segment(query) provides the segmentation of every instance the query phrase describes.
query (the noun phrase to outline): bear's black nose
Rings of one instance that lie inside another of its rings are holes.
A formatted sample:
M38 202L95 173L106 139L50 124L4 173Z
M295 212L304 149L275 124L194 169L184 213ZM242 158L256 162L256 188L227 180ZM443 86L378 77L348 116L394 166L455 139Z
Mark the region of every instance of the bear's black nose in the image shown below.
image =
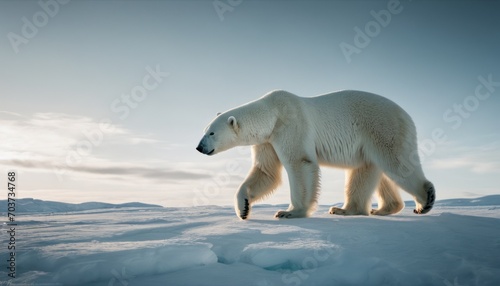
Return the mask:
M197 146L196 149L198 151L201 153L203 153L203 146L202 148L201 144Z

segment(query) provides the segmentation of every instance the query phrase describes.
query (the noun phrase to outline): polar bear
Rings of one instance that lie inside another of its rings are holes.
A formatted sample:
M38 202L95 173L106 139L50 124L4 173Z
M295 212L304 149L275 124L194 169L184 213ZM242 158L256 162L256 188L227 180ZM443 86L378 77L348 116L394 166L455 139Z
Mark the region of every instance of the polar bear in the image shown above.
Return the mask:
M280 185L282 166L288 174L291 192L291 202L287 210L280 210L275 214L275 218L299 218L311 215L317 204L320 185L320 165L346 168L345 202L342 208L331 207L328 213L339 215L386 215L398 213L405 207L398 190L398 186L413 196L416 206L414 213L424 214L430 211L435 201L435 190L433 184L424 177L417 151L416 128L410 116L400 107L388 99L378 95L360 91L346 90L308 98L300 97L283 90L277 90L269 93L258 99L220 114L206 127L205 133L196 149L205 155L213 155L237 146L252 145L253 167L235 195L235 212L242 219L248 219L252 204L268 196ZM376 189L379 208L371 210L371 198Z

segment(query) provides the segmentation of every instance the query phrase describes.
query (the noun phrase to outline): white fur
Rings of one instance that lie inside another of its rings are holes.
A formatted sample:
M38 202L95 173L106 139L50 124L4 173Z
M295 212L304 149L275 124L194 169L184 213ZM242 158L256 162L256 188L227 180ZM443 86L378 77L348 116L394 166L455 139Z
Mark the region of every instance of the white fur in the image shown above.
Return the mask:
M342 91L310 98L303 98L284 91L274 91L257 100L222 113L210 123L197 149L206 154L212 155L236 146L245 145L253 145L253 167L236 194L235 208L237 215L244 219L248 217L252 204L272 193L280 185L282 165L288 173L291 191L291 203L287 211L278 211L275 217L284 218L304 217L311 214L315 208L319 191L320 165L346 168L345 205L341 208L331 208L329 213L347 215L385 215L399 212L404 206L396 186L399 186L413 196L417 205L416 213L426 213L431 209L435 198L434 187L424 176L418 157L415 126L409 115L395 103L381 96L359 91ZM371 210L371 197L376 189L379 201L379 209Z

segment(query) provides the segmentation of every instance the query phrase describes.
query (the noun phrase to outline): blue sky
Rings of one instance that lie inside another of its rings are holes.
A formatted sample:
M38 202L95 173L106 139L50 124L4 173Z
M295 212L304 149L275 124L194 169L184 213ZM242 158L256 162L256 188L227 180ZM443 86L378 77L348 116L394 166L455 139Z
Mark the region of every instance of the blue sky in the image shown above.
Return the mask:
M212 157L202 156L194 149L206 125L217 113L255 99L271 90L284 89L301 96L311 96L343 89L359 89L386 96L402 106L414 119L422 147L424 172L436 186L438 199L487 195L499 192L500 154L499 112L500 108L500 34L499 1L155 1L0 1L0 98L0 170L16 169L19 173L19 196L71 202L94 201L119 202L140 201L172 206L190 206L200 204L232 204L233 195L250 167L249 147L240 148ZM343 200L344 171L323 168L321 204L332 204ZM289 190L286 182L267 203L289 203ZM355 47L357 51L346 58L341 45Z

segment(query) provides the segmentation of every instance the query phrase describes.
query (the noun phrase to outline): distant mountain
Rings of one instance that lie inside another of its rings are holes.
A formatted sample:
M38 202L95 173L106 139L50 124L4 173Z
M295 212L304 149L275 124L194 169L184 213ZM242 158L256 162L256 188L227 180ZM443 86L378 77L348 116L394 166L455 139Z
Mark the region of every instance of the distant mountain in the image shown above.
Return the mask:
M438 206L496 206L500 205L500 195L490 195L486 196L477 198L472 198L468 199L462 198L451 199L437 200L435 203L435 207ZM405 201L405 206L410 207L415 206L414 201Z
M438 206L493 206L500 205L500 195L488 195L490 196L478 197L480 198L462 199L450 199L440 200L436 202L437 207Z
M45 201L37 199L27 198L23 199L16 199L16 213L41 213L64 212L70 212L90 210L103 209L130 208L160 208L163 207L159 205L147 204L135 202L120 204L115 204L96 202L90 202L75 204L51 201ZM0 212L2 213L7 212L7 200L0 200Z
M135 202L120 204L114 204L98 202L90 202L75 204L51 201L45 201L37 199L28 198L24 199L16 199L16 213L46 213L69 212L103 209L130 208L161 208L162 206L158 205ZM467 199L464 198L439 200L435 202L435 207L444 206L442 207L457 206L500 206L500 195L490 195L482 197ZM7 213L7 200L0 200L0 213ZM414 207L415 205L413 201L405 201L406 207ZM373 207L377 207L375 203ZM340 202L339 205L343 205Z

